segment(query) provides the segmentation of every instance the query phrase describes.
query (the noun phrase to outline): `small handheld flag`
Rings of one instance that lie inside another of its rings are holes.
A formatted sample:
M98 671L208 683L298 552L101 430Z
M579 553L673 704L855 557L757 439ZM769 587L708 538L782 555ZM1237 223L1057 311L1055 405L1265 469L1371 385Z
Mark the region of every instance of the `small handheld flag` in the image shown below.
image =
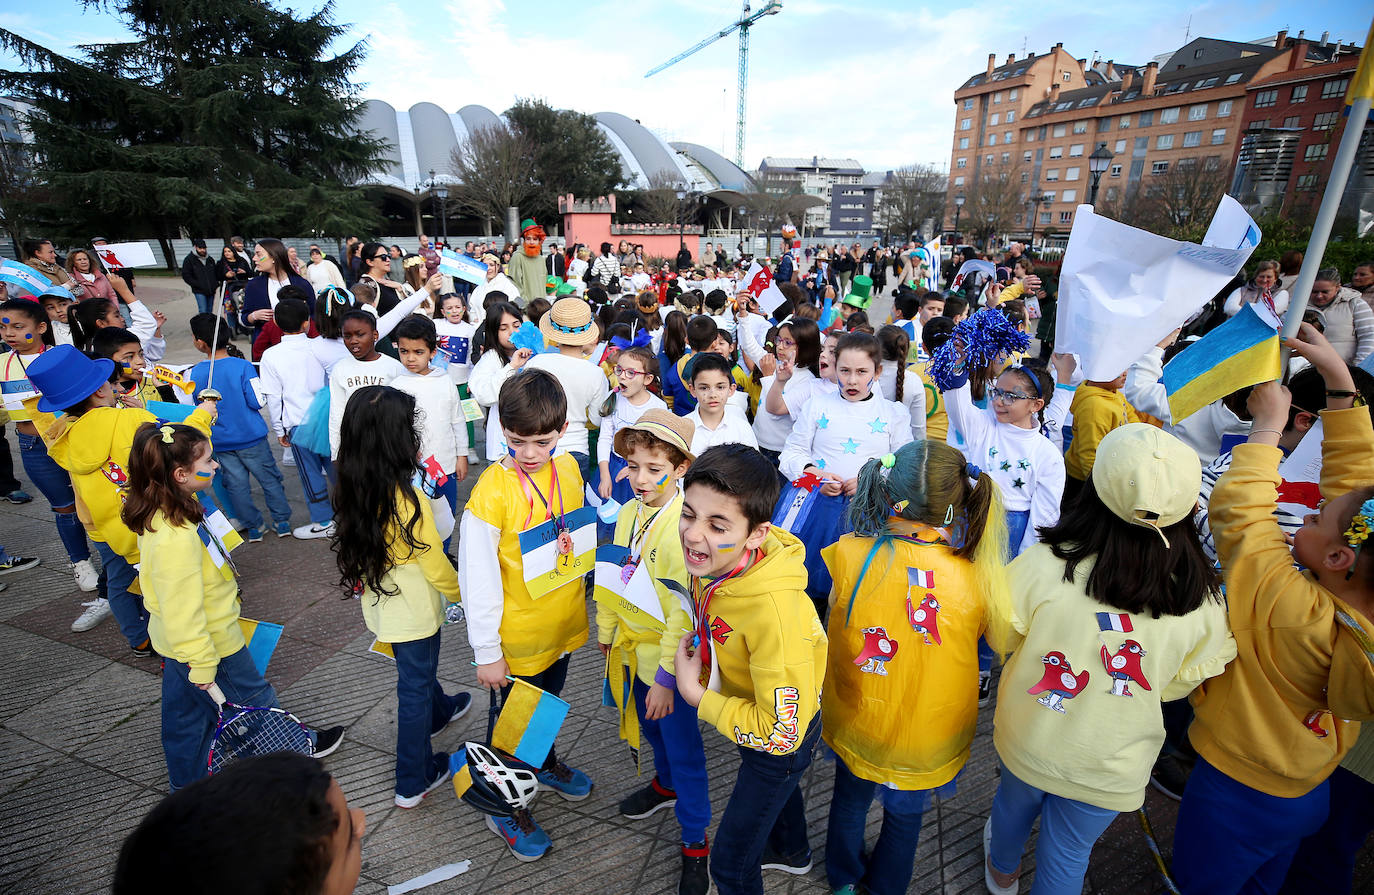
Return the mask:
M908 587L923 588L921 589L929 590L934 588L934 580L933 571L909 567L908 570Z
M1095 614L1101 632L1112 631L1123 633L1133 633L1133 626L1128 614L1099 612Z
M244 636L250 656L259 673L265 675L271 658L283 632L283 625L240 617L239 624Z
M542 766L569 711L569 704L557 697L522 680L514 679L490 738L492 746L510 754L536 768Z
M1177 423L1222 397L1246 386L1278 379L1282 371L1278 333L1280 322L1265 306L1247 302L1236 315L1175 356L1163 369L1162 381L1167 392L1172 422Z
M438 273L458 278L475 285L480 285L486 281L487 271L486 264L476 259L458 253L448 249L441 249Z

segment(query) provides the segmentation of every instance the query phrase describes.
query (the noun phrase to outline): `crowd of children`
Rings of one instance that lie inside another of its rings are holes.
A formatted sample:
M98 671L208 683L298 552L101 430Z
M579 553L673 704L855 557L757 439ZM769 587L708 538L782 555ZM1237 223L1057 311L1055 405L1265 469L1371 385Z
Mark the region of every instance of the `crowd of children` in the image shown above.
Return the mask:
M1172 868L1182 893L1277 891L1289 876L1336 886L1361 838L1330 827L1339 817L1369 830L1369 759L1351 751L1361 720L1374 719L1374 560L1362 552L1374 522L1374 383L1309 323L1286 344L1309 365L1288 390L1270 382L1217 401L1201 425L1159 418L1158 372L1168 341L1110 381L1082 381L1069 354L1042 362L1005 352L983 367L966 363L973 346L951 340L963 299L902 289L889 325L870 323L869 278L813 303L797 288L767 314L753 293L680 292L608 299L598 287L521 306L496 288L475 308L417 273L415 292L384 313L332 286L311 302L281 294L259 365L241 358L213 313L191 319L193 346L207 358L185 374L194 408L167 420L145 409L169 398L148 375L158 333L124 329L111 313L9 300L0 306L6 403L19 426L25 470L51 504L79 585L101 590L135 652L164 656L163 744L173 790L202 777L215 714L210 683L236 702L273 706L276 695L245 652L227 531L260 541L267 523L251 498L249 477L259 481L277 535L331 539L344 592L357 598L368 629L395 652L397 677L395 805L412 809L450 778L450 758L430 738L469 710L471 693L445 694L437 676L442 627L463 618L479 685L503 702L519 680L557 696L589 635L587 578L595 577L594 631L619 728L649 779L618 805L634 821L672 806L682 835L680 893L761 893L763 870L805 874L814 864L800 781L815 758L835 760L824 869L834 892L894 895L909 887L924 810L958 786L997 659L1003 662L993 727L1000 774L983 833L985 885L996 894L1017 892L1024 848L1038 817L1035 893L1079 893L1093 845L1120 812L1136 811L1163 758L1188 757ZM1280 460L1321 419L1323 505L1287 535L1277 511ZM712 804L699 719L737 746L740 764L711 841ZM526 806L485 820L518 860L539 860L553 843ZM552 748L530 784L573 802L590 796L593 778ZM1024 333L1033 319L1019 296L1040 285L1024 264L986 313ZM294 530L269 432L295 459L311 520ZM485 425L485 464L461 507L456 489L479 454L475 422ZM877 843L865 846L866 816L875 797L883 807ZM956 359L953 376L933 376L925 363L941 349ZM313 732L317 756L338 748L342 728ZM74 346L55 343L58 313L70 320ZM88 534L102 557L100 582L89 560ZM215 523L216 499L236 522Z

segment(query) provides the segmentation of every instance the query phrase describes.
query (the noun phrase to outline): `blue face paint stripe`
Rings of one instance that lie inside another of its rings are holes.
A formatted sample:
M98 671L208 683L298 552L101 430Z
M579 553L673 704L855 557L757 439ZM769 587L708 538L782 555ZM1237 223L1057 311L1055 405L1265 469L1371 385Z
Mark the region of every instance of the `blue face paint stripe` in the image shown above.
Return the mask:
M205 479L209 479L213 477L213 472L209 472L195 471L195 476L199 478Z

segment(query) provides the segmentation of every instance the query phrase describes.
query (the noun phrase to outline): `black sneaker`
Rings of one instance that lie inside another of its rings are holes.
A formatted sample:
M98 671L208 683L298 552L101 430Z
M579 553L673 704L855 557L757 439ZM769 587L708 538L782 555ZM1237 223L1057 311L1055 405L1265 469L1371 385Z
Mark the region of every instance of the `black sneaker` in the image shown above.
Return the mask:
M990 671L980 671L978 685L978 704L980 708L985 707L990 704L991 684L991 676Z
M441 732L453 723L466 715L471 708L472 704L472 694L466 691L463 691L457 694L453 712L444 724L437 730L432 731L431 735L436 735Z
M5 559L0 561L0 575L26 570L40 563L40 557L26 557L14 555L6 555Z
M316 731L316 739L313 751L313 757L318 758L326 757L336 751L344 738L345 730L344 726L335 726L329 728Z
M682 845L682 869L677 891L679 895L706 895L710 887L710 881L708 869L709 847L706 841Z
M619 803L619 811L622 816L631 819L643 819L662 809L674 806L676 802L676 792L662 787L656 775L647 787L633 793Z
M1175 801L1181 801L1191 768L1174 755L1166 754L1159 757L1153 766L1150 777L1150 785L1160 793Z
M146 639L139 645L131 648L131 652L135 657L144 658L156 655L155 651L151 645L150 639Z
M776 870L795 875L804 875L814 867L811 849L799 855L789 856L781 855L768 848L764 853L761 865L761 870Z

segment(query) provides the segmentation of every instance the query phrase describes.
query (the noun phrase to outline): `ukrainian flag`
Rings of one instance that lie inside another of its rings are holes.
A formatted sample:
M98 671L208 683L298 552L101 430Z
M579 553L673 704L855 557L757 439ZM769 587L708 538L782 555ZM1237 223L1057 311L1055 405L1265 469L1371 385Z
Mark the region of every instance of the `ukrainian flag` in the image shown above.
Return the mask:
M522 680L514 679L492 733L491 745L537 768L542 766L569 711L569 704L557 697Z
M239 624L246 642L249 653L259 673L265 675L268 665L283 632L283 625L240 617Z
M1168 397L1172 422L1176 424L1211 403L1239 389L1259 383L1278 379L1281 373L1280 348L1278 334L1280 322L1266 307L1248 302L1235 316L1181 352L1164 367L1162 378Z

